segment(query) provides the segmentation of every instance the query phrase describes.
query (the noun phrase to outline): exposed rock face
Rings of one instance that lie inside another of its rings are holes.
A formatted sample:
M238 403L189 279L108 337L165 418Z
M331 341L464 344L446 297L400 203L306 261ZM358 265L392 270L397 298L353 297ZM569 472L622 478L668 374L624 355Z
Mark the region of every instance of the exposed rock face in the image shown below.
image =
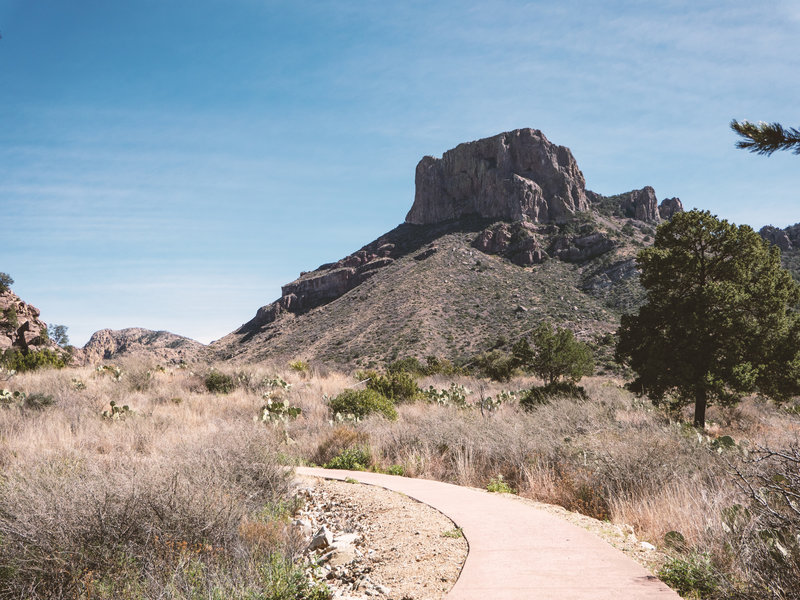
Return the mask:
M670 220L675 213L683 212L683 208L682 203L679 198L667 198L662 201L659 207L659 214L662 220Z
M190 362L199 358L206 346L197 341L165 331L156 331L140 328L128 328L120 330L103 329L94 333L82 350L76 353L76 360L88 364L93 364L101 361L114 359L124 356L141 356L170 363Z
M594 232L587 235L579 236L558 236L552 243L549 251L552 256L566 262L583 262L601 255L613 249L615 246L614 242L600 232Z
M779 248L783 252L800 248L800 223L782 229L772 226L764 226L759 232L761 237Z
M253 319L242 326L240 330L258 327L272 322L283 313L302 313L336 299L374 275L377 270L394 262L392 255L395 251L395 244L387 242L382 238L335 263L322 264L315 272L305 272L296 280L281 287L281 298L271 304L260 308Z
M672 198L664 199L659 206L654 189L648 185L644 188L609 197L587 190L586 195L592 205L603 214L610 214L621 217L654 223L670 219L675 213L683 211L682 203L679 198Z
M487 254L495 254L503 256L520 266L526 266L540 263L548 257L547 253L542 248L534 227L530 223L522 222L510 223L500 222L480 232L473 243L473 247Z
M633 218L641 221L658 222L660 218L655 190L650 186L646 186L640 190L635 190L629 193L628 201L629 207L622 206L627 212L633 212Z
M565 221L576 212L586 210L590 207L585 192L585 180L568 148L552 144L540 131L532 129L520 129L473 142L461 144L445 153L440 160L426 155L417 165L415 178L416 188L415 201L405 220L411 224L428 224L457 219L472 215L493 219L544 223Z
M10 349L26 350L57 349L56 344L47 337L47 324L39 319L40 313L39 309L23 301L9 289L0 292L0 352Z

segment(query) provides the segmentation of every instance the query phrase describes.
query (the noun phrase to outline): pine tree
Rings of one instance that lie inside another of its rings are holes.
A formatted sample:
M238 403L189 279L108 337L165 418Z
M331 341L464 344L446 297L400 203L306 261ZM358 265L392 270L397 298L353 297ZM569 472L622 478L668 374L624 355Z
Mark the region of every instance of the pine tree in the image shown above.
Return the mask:
M647 292L647 300L636 315L623 315L616 352L616 358L637 372L630 389L648 395L657 403L668 401L677 407L695 402L695 427L704 428L706 407L710 402L734 403L744 393L757 392L776 399L784 399L800 392L800 287L780 264L780 254L748 226L735 226L704 211L695 210L678 214L657 229L654 246L641 251L638 256L642 284Z
M800 154L800 130L793 128L784 129L779 123L767 123L761 122L755 124L745 120L740 122L734 119L729 126L744 139L737 142L736 148L745 149L761 155L769 155L778 150L791 150L796 154Z

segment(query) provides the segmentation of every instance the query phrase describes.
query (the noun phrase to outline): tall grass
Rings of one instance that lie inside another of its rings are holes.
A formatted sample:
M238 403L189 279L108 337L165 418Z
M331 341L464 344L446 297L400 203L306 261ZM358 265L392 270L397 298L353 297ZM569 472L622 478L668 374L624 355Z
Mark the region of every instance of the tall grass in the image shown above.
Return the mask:
M291 563L298 544L277 515L292 512L284 474L275 461L326 464L355 449L375 468L484 488L499 476L520 494L633 528L638 536L673 554L668 577L691 580L692 569L709 568L715 572L705 597L758 598L775 564L790 575L799 563L792 549L778 561L763 540L770 523L757 509L736 470L755 481L771 475L769 461L749 464L757 444L782 449L798 441L799 417L753 398L733 408L709 410L709 435L700 435L619 387L622 382L600 378L583 380L590 399L557 398L528 412L512 401L491 412L418 402L399 405L397 422L373 415L357 423L335 424L324 399L358 384L352 376L316 369L300 372L281 365L214 365L237 384L229 394L210 394L204 382L210 366L162 371L145 362L124 364L122 379L83 368L18 375L8 384L22 391L53 396L56 405L37 410L15 405L0 409L0 598L112 598L269 597L264 590L298 588L285 597L314 597ZM255 423L267 379L279 374L293 385L284 397L303 410L300 417L287 423ZM530 378L499 384L469 378L433 376L419 383L444 388L454 381L474 391L469 400L531 386ZM129 406L135 413L115 421L100 416L112 400ZM710 442L725 434L743 443L721 451ZM747 509L744 520L731 527L729 516L736 505ZM796 590L783 585L772 597L789 599ZM684 540L680 547L667 545L666 538Z

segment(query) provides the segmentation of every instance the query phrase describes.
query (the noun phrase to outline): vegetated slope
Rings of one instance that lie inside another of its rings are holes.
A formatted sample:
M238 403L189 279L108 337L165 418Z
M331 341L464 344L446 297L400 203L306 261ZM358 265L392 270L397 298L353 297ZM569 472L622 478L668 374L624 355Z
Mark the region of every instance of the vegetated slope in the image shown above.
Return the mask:
M583 339L594 340L616 330L620 313L640 305L642 291L638 283L633 257L652 235L652 226L639 221L634 228L625 220L586 212L565 225L541 227L540 238L550 244L574 231L577 238L599 233L615 247L589 260L574 262L552 259L523 267L502 256L483 252L474 247L476 238L491 225L491 220L467 219L436 225L402 225L364 248L394 244L395 258L362 282L331 301L298 313L282 310L272 321L262 322L257 318L212 345L219 358L257 360L272 357L301 357L333 362L363 364L412 355L421 356L434 355L460 360L500 344L513 342L545 319L570 327ZM317 278L324 270L304 275L308 281Z

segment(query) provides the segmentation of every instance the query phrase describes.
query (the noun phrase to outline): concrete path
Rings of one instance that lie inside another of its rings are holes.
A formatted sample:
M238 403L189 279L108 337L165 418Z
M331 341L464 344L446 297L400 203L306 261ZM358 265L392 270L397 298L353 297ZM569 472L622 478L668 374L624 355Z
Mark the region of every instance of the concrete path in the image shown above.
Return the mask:
M545 512L503 496L441 482L364 472L298 467L297 474L340 480L347 478L399 492L433 507L446 515L462 529L469 546L469 553L458 581L447 596L449 600L680 600L679 596L633 560L589 532Z

